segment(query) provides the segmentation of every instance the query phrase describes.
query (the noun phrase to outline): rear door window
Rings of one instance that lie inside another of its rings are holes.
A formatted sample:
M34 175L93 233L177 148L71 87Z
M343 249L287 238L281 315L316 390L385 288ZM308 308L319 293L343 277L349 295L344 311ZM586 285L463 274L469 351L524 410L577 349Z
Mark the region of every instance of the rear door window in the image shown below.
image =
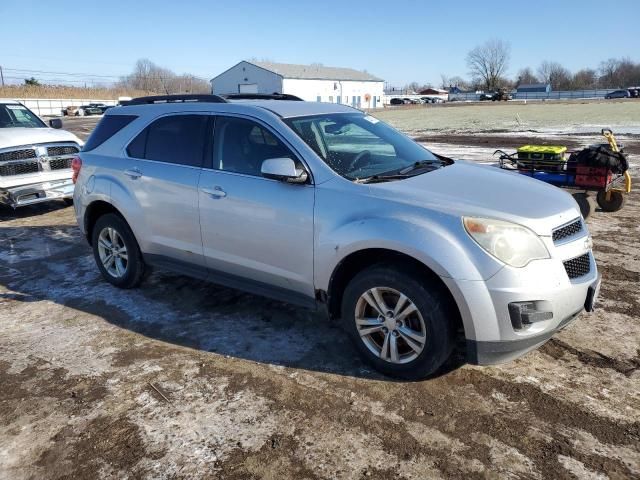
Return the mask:
M189 166L201 167L203 160L207 135L209 116L205 115L171 115L156 120L143 130L127 147L127 151L130 157Z
M125 127L138 117L133 115L108 115L103 117L96 127L84 146L83 151L89 151L94 149L103 143Z

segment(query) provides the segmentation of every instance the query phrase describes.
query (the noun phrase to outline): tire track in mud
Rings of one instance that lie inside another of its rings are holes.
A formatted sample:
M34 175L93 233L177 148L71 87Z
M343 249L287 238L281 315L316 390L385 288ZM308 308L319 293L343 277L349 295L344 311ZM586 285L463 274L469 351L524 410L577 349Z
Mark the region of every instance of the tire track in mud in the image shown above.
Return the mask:
M580 350L556 338L553 338L540 348L541 352L546 354L557 360L561 359L567 353L573 355L583 364L597 368L610 369L629 377L640 368L640 349L638 349L638 356L623 360L617 359L592 350Z
M249 389L273 402L275 408L285 409L305 418L316 416L331 424L338 423L349 429L358 429L364 434L380 440L385 450L394 455L403 463L425 456L434 459L436 467L448 478L473 478L474 474L453 458L451 450L443 445L420 443L408 429L406 422L416 422L464 445L464 458L479 460L489 472L495 468L494 453L487 445L483 435L474 437L473 433L487 435L503 444L514 448L533 462L536 471L531 475L546 478L562 478L564 468L559 462L559 454L581 461L589 469L630 477L640 470L640 465L629 465L618 459L592 452L585 452L576 447L570 435L559 433L560 429L586 432L604 444L634 447L640 439L640 423L623 424L593 415L577 406L560 400L532 385L508 382L470 370L463 369L448 376L425 383L403 385L401 389L392 388L395 383L352 381L352 387L358 396L364 397L366 405L377 401L389 406L390 412L403 418L400 423L384 416L372 416L369 412L352 410L348 401L338 395L318 395L283 379L258 378L252 374L232 375L229 387L231 393ZM473 396L467 397L470 392L489 400L498 391L512 403L522 407L511 412L489 413L475 408ZM338 392L344 388L344 383L328 377L327 382ZM531 434L532 427L545 432L546 440ZM421 412L416 406L427 407L428 413ZM380 395L380 390L393 393Z

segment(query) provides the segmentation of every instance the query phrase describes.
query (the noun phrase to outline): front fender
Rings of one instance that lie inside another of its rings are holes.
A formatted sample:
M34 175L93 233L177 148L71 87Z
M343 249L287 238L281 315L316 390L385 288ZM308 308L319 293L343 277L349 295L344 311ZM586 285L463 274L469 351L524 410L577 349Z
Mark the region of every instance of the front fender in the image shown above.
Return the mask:
M328 229L321 229L316 240L315 271L315 283L317 288L326 290L336 267L352 253L366 249L387 249L407 255L421 262L441 277L463 280L483 280L491 277L501 269L502 265L484 252L465 232L459 218L451 216L441 215L437 222L421 216L404 216L382 217L366 216L352 220Z

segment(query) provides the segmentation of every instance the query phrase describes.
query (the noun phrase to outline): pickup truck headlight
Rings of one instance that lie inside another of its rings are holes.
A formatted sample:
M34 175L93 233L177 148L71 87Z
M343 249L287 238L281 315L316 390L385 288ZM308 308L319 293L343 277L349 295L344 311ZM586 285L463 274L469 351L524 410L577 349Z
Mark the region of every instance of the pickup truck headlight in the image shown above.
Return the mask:
M463 217L463 224L468 233L480 246L490 254L506 264L516 267L524 267L533 260L550 258L548 251L539 236L526 227L513 223L494 219L470 217Z

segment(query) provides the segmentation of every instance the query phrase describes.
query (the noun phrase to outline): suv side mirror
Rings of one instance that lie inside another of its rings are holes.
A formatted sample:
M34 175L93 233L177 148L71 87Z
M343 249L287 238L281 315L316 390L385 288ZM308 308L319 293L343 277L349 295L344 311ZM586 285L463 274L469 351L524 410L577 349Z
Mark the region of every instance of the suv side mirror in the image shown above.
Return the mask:
M307 172L302 169L296 169L295 162L289 158L284 157L282 158L277 158L267 159L262 162L261 168L261 172L264 177L278 180L290 183L306 183L308 176Z
M49 126L52 128L57 129L61 129L62 127L62 120L58 118L54 118L49 120Z

